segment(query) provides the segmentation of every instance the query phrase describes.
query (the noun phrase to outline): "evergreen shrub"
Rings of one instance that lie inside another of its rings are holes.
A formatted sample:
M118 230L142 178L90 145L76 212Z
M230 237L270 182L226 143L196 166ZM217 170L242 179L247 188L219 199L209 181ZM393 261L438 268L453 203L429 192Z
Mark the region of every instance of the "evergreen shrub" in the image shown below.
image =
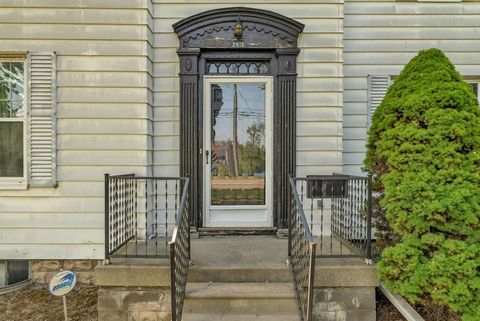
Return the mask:
M465 321L480 320L480 115L478 101L470 87L461 77L447 57L438 49L423 50L408 63L390 87L384 99L373 115L368 140L365 167L374 177L374 187L378 202L375 211L386 218L382 235L393 245L383 250L378 266L380 275L385 285L413 302L419 302L426 298L448 306L454 311L460 313Z

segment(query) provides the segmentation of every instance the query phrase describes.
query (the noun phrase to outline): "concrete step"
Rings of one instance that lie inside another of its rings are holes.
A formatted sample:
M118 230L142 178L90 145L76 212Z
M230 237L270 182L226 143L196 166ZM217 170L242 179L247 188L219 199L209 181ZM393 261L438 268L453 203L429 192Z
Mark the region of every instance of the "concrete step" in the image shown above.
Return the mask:
M188 313L182 315L182 321L300 321L299 315L244 315L246 314L238 315L229 314L225 315L221 315L201 313Z
M240 315L278 315L297 316L297 306L295 294L293 287L291 283L188 283L187 286L184 309L184 313L207 314L221 315L225 314Z
M290 270L286 265L282 267L234 267L202 266L202 267L193 265L189 268L188 277L188 282L204 282L227 283L263 282L277 282L286 283L291 282L292 278Z

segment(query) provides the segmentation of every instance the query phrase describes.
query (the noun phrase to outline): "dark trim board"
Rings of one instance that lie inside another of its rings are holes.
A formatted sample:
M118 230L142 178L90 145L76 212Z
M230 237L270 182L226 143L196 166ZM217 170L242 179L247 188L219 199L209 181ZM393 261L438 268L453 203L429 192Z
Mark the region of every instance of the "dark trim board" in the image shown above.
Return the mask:
M201 227L203 222L202 212L203 206L202 202L203 156L201 152L203 137L203 76L207 74L207 61L266 61L270 66L268 74L274 78L273 91L273 156L274 160L273 175L273 227L283 228L287 227L287 215L290 204L290 195L288 187L288 176L295 176L296 160L296 58L299 52L297 48L297 39L304 26L294 20L270 11L242 7L217 9L197 14L176 23L172 26L180 39L180 47L177 51L180 61L180 176L191 176L192 187L190 192L191 224L195 227Z
M240 228L221 227L217 228L198 228L199 236L224 236L245 235L276 235L278 229L273 227L271 228Z

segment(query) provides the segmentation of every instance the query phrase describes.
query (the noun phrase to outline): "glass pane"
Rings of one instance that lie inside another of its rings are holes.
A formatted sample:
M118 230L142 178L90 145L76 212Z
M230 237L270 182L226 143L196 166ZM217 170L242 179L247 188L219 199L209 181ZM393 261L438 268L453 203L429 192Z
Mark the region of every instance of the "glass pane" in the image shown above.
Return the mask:
M24 115L24 108L23 101L18 100L14 100L10 102L11 117L23 117Z
M8 101L1 101L0 99L0 118L9 118L10 116L10 109Z
M210 64L209 69L209 73L212 74L217 73L217 66L214 64Z
M229 73L233 74L238 72L237 67L233 62L229 67Z
M478 83L470 83L470 85L472 89L472 90L477 98L479 98L478 95L479 94L478 89Z
M7 118L24 117L24 74L23 63L19 62L4 62L0 64L0 117Z
M226 74L227 72L227 66L225 64L221 64L219 67L219 73Z
M9 76L10 70L10 63L8 62L0 62L0 79L4 79Z
M212 93L211 168L211 205L265 205L265 119L266 115L265 102L265 84L214 84L212 88Z
M13 100L22 101L24 100L24 76L23 63L11 63L11 87L12 95L11 99Z
M1 83L0 81L0 98L1 100L5 100L10 99L10 92L9 83L4 80L6 79L0 79Z
M259 69L259 73L263 74L267 74L268 73L268 69L267 65L263 64L262 64Z
M246 64L241 64L239 68L239 73L246 73L248 72L248 68L247 68Z
M0 177L23 177L23 122L0 122Z
M254 64L252 63L249 67L249 72L250 74L254 74L258 73L258 67Z

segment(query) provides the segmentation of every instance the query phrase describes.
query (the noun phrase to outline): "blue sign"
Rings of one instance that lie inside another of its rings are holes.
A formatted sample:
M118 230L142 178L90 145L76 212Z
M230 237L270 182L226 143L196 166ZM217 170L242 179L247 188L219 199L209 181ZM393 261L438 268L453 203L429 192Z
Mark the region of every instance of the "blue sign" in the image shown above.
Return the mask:
M50 282L49 289L50 293L56 296L62 296L68 294L72 290L76 283L76 276L73 272L69 271L61 271L54 276Z

